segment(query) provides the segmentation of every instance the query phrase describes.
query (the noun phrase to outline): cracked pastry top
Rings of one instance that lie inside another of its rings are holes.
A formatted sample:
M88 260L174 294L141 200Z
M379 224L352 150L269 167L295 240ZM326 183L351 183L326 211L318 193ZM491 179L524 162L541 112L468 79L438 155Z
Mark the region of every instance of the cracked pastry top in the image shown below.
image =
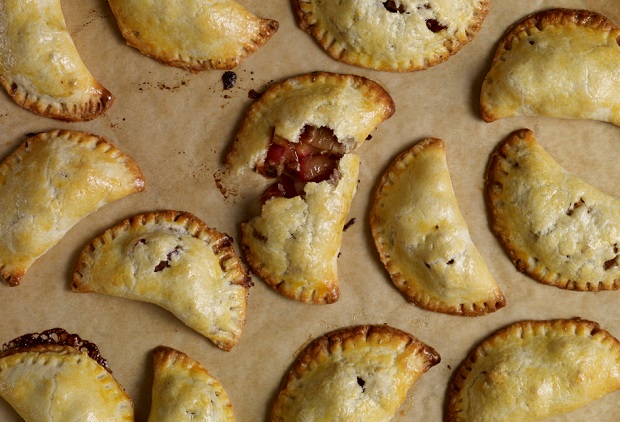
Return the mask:
M483 82L480 99L481 113L484 120L490 122L501 118L515 116L543 116L572 119L593 119L620 125L620 28L607 18L594 12L585 10L553 9L529 15L511 27L502 38L496 52L490 69Z
M178 0L161 2L145 0L110 0L109 4L124 37L129 45L139 49L142 53L166 64L194 71L213 69L230 69L240 64L243 59L255 52L268 41L278 28L278 22L271 19L265 19L255 16L234 0Z
M443 62L458 51L474 37L481 27L490 7L490 0L347 0L335 2L324 0L292 0L300 28L312 35L332 58L346 63L376 70L402 72L422 70Z
M381 259L395 285L408 300L425 309L449 314L470 316L483 315L497 310L505 305L505 298L471 239L467 225L456 200L447 167L444 141L439 139L429 138L417 144L397 157L384 174L375 195L370 214L372 234Z
M95 422L122 421L135 421L132 401L114 378L95 345L63 330L56 328L39 333L27 334L5 344L0 352L0 396L6 400L26 422L43 421L57 422L83 420Z
M540 146L531 130L523 129L511 134L492 155L486 178L485 188L492 229L518 269L543 283L570 290L588 291L613 290L620 288L620 201L600 191L574 175L568 173Z
M357 184L360 157L349 152L365 141L378 124L393 114L395 105L388 93L376 83L360 76L325 73L312 73L293 78L270 87L248 111L227 158L228 169L232 175L241 175L247 170L253 170L271 180L271 184L261 196L262 214L241 225L241 244L248 263L254 272L282 295L306 303L334 303L339 297L337 262L345 221Z
M162 211L136 215L107 230L88 244L79 256L74 272L72 288L77 292L93 292L152 303L170 311L181 321L207 338L223 350L229 350L239 341L246 318L246 306L248 291L251 284L246 270L233 248L231 238L209 227L197 217L189 213L176 211Z
M80 132L65 130L58 130L35 135L25 141L0 164L0 264L0 276L10 285L15 286L19 284L29 267L42 255L53 246L80 220L104 205L133 193L144 191L144 179L136 162L103 138Z
M89 72L82 60L67 29L59 0L43 0L33 1L3 0L0 9L0 82L16 103L24 108L44 116L66 121L87 121L95 118L104 113L112 103L114 98Z
M285 375L271 413L271 422L280 422L297 420L330 421L363 421L367 422L391 420L406 397L409 390L421 375L440 362L440 356L434 349L406 332L386 325L365 325L339 329L315 339L300 353L289 372Z
M148 422L187 421L198 422L202 421L235 422L235 418L232 404L228 395L220 382L209 373L205 367L185 354L170 347L158 346L153 353L153 369L154 369L151 406Z
M578 318L567 320L535 321L524 321L513 324L492 334L472 351L455 372L448 388L448 400L446 422L485 421L517 421L528 422L539 421L552 416L565 414L584 406L620 388L620 342L596 323Z

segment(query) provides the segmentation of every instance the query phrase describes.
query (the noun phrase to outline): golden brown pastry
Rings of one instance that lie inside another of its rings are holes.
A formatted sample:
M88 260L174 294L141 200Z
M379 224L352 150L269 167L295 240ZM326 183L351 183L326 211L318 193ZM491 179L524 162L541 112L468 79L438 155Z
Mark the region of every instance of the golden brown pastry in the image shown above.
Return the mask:
M133 403L112 375L105 360L100 355L95 344L82 340L78 335L68 333L62 329L57 328L38 333L25 335L5 344L0 352L0 396L6 400L26 422L52 422L81 421L98 422L121 421L134 421Z
M590 119L606 121L620 126L620 47L619 43L620 29L606 17L591 11L583 10L553 9L529 15L510 28L501 40L490 69L483 82L480 101L482 117L487 122L510 116L545 116L574 119Z
M108 203L144 189L144 178L135 161L104 139L90 134L66 130L58 130L39 134L26 140L0 164L0 264L0 275L10 285L17 286L32 263L60 240L70 228L83 218Z
M532 131L524 129L512 133L492 156L486 179L485 188L492 229L519 270L543 283L571 290L591 291L619 289L620 285L620 262L619 258L620 232L620 201L602 192L575 176L568 173L538 144Z
M185 421L196 422L234 422L235 418L232 405L228 396L220 382L216 379L198 362L192 359L185 354L169 347L161 346L155 349L153 356L154 377L153 382L151 407L148 422L181 422Z
M451 314L471 316L483 315L497 310L505 305L505 298L472 241L466 222L460 211L452 186L446 160L445 145L441 139L428 138L402 153L390 166L385 173L375 194L370 214L370 221L373 237L381 259L396 286L408 300L419 306L429 310Z
M153 303L170 311L184 323L212 341L223 350L229 350L239 341L246 318L246 305L248 292L251 282L245 268L233 248L231 238L209 227L197 217L189 213L176 211L163 211L136 215L109 229L94 239L83 249L75 268L72 287L75 292L93 292Z
M40 0L34 1L0 0L0 82L17 104L38 114L65 121L88 121L106 112L114 99L111 93L97 82L83 63L67 29L59 0Z
M278 29L278 22L274 20L258 18L234 0L177 0L161 2L145 0L110 0L109 4L115 16L122 33L128 44L139 49L142 53L166 64L194 71L213 69L231 69L267 42Z
M449 386L446 422L497 421L518 421L523 422L538 421L556 415L568 413L620 388L620 342L596 323L580 319L571 320L527 321L515 323L495 333L482 342L463 362L455 373Z
M422 70L444 61L457 52L474 37L482 25L490 6L490 0L428 0L424 1L400 0L377 1L373 0L347 0L336 2L321 0L292 0L300 27L313 36L332 58L346 63L377 70L402 72Z
M322 304L335 302L339 296L336 260L340 249L343 227L357 184L359 158L349 152L365 141L375 127L394 113L394 104L388 93L375 82L359 76L328 73L312 73L289 79L270 87L250 109L243 122L227 159L227 166L232 175L243 175L249 168L275 181L261 196L262 214L241 225L241 244L251 269L282 295L306 303Z
M308 420L315 421L389 421L406 397L408 391L419 377L433 366L440 362L440 356L434 349L404 331L385 325L369 325L344 328L324 335L311 342L301 353L284 379L272 409L271 422Z

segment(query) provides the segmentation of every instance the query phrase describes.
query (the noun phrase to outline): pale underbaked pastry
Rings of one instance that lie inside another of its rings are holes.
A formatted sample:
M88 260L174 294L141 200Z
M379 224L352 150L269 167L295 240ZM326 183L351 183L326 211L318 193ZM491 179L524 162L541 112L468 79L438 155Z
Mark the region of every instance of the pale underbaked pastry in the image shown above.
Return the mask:
M278 22L271 19L265 19L255 16L234 0L177 0L161 2L145 0L110 0L109 3L122 33L128 44L139 49L142 53L166 64L194 71L213 69L231 69L267 42L278 29Z
M0 275L11 286L17 286L32 263L60 240L68 230L83 218L108 203L145 189L144 179L136 162L103 138L80 132L65 130L58 130L38 134L26 140L0 164L0 264Z
M95 80L84 64L67 29L59 0L41 0L35 1L3 0L0 9L0 76L0 82L18 105L41 115L65 121L88 121L104 113L113 102L114 98L111 93Z
M396 286L408 300L425 309L451 314L470 316L483 315L497 310L505 305L505 298L471 239L466 222L459 208L452 186L446 161L445 144L441 139L428 138L402 153L389 167L382 178L374 197L370 213L370 221L373 237L381 259Z
M239 341L246 318L246 302L251 281L244 266L235 252L230 237L209 227L197 217L187 212L171 211L161 211L136 215L107 230L88 244L79 256L74 273L72 287L75 292L93 292L153 303L167 309L187 325L206 337L223 350L229 350Z
M362 421L366 422L390 420L405 399L408 391L422 374L440 362L440 356L434 349L404 331L385 325L369 325L344 328L324 335L311 342L301 353L284 379L272 409L271 418L272 422L297 421Z
M346 63L376 70L404 72L422 70L445 61L459 50L472 39L481 27L490 7L490 0L429 0L425 1L399 0L378 1L374 0L347 0L335 2L323 0L292 0L300 28L312 35L332 58Z
M34 334L25 335L4 345L0 354L0 396L6 400L26 422L59 422L83 420L91 422L134 421L134 414L132 401L111 374L105 360L101 357L97 348L94 344L81 339L76 335L57 328Z
M148 422L181 422L185 421L198 422L234 422L235 418L232 405L228 395L220 382L216 379L198 362L192 359L185 354L169 347L159 346L153 353L154 380L153 380L151 410L149 415Z
M365 141L376 126L394 113L394 103L389 94L375 82L359 76L328 73L312 73L289 79L270 87L250 109L243 122L227 159L227 166L232 175L243 175L246 170L252 169L262 175L278 179L262 196L263 206L261 215L241 225L241 244L251 269L282 295L302 302L322 304L335 302L339 296L337 272L337 258L340 248L344 224L357 184L359 157L349 152Z
M531 15L512 26L503 37L496 52L490 69L483 82L480 101L482 118L488 122L511 116L546 116L560 118L602 120L620 126L620 29L605 17L594 12L583 10L553 9Z
M620 288L620 201L600 191L577 177L566 172L537 142L532 131L524 129L512 133L492 155L486 178L485 188L492 229L518 269L543 283L571 290L589 291L614 290Z
M586 405L620 388L620 342L596 323L580 319L571 320L525 321L513 324L491 335L472 351L456 371L449 386L446 422L497 421L538 421L551 416L564 414Z

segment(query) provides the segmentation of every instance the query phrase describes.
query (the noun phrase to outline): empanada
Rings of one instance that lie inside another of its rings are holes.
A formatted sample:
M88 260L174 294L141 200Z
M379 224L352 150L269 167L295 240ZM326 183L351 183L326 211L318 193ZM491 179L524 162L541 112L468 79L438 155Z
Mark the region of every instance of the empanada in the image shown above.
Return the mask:
M303 350L284 379L272 409L271 422L298 421L362 421L366 422L390 420L406 397L408 391L420 376L433 366L440 362L440 356L434 349L404 331L385 325L372 325L345 328L329 333L314 340Z
M570 320L532 321L519 322L502 329L490 336L472 351L456 371L449 386L446 422L499 421L517 421L521 422L538 421L551 416L570 412L620 388L620 342L596 323L580 319Z
M136 215L109 229L91 241L83 250L78 259L74 273L72 287L75 292L94 292L157 304L171 312L184 323L209 339L223 350L229 350L239 341L246 318L246 302L251 281L244 266L233 249L231 238L209 227L197 217L189 213L176 211L163 211Z
M154 378L153 380L151 410L149 415L148 422L181 422L185 421L198 422L234 422L235 418L232 405L228 395L219 381L212 376L200 363L192 359L185 354L169 347L159 346L153 353Z
M38 114L65 121L88 121L104 113L112 103L114 98L91 74L83 63L67 29L59 0L39 0L35 1L3 0L0 3L0 82L17 104Z
M312 73L290 79L269 88L249 110L227 158L228 169L232 175L243 174L244 170L253 169L264 176L278 178L262 195L263 206L261 215L241 225L241 244L250 267L271 286L284 296L307 303L332 303L338 299L337 258L339 252L344 224L357 184L359 158L349 152L365 141L375 127L394 113L394 104L389 94L378 84L363 77L328 73Z
M103 138L80 132L65 130L58 130L39 134L26 140L0 164L0 265L0 275L10 285L17 286L31 264L59 241L71 227L83 218L108 203L144 189L144 179L137 163Z
M429 138L417 144L400 155L386 171L375 194L370 213L370 221L373 237L381 259L396 286L408 300L421 307L434 311L458 315L475 316L495 311L505 305L505 298L472 241L466 222L460 211L452 186L446 160L445 145L441 139Z
M27 334L4 345L0 354L0 396L6 400L26 422L52 422L81 421L98 422L121 421L134 421L133 403L111 374L105 360L100 355L97 347L92 343L83 340L78 336L57 328L34 334Z
M332 58L346 63L377 70L402 72L422 70L445 61L459 50L472 39L481 27L490 7L490 0L427 0L423 2L410 0L347 0L335 2L324 0L292 0L300 28L311 34Z
M571 290L591 291L619 289L620 285L620 201L600 191L577 177L566 172L537 142L532 131L524 129L512 133L492 155L486 178L485 188L492 229L518 269L543 283Z
M211 69L231 69L267 42L278 29L278 22L274 20L258 18L234 0L174 0L165 2L144 0L110 0L109 4L115 16L121 31L128 44L139 49L142 53L169 65L196 71Z
M495 54L492 65L483 82L480 101L482 118L488 122L511 116L547 116L559 118L602 120L620 126L620 29L604 16L585 10L552 9L530 15L510 28L503 37Z

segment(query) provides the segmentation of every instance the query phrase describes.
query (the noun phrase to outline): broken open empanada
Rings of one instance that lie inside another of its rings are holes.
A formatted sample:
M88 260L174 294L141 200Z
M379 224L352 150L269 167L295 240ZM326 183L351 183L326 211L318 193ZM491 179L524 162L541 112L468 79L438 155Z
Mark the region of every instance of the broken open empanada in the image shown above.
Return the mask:
M349 152L365 141L378 124L393 114L395 105L388 93L378 84L363 77L328 73L312 73L290 79L269 88L249 110L227 158L227 165L232 174L243 174L244 170L252 169L264 176L275 179L262 196L262 214L241 225L241 244L251 269L282 295L307 303L331 303L337 300L339 295L336 260L339 252L344 224L357 183L359 158Z
M144 0L110 0L109 4L115 16L122 33L128 44L139 49L142 53L166 64L194 71L213 69L231 69L267 42L278 29L278 22L274 20L258 18L234 0L177 0L161 2Z
M8 402L26 422L61 422L82 420L91 422L134 421L133 403L112 375L105 361L94 344L81 339L76 335L57 328L34 334L27 334L4 345L0 353L0 396Z
M532 131L524 129L512 133L492 156L487 174L485 188L492 229L519 270L543 283L567 289L584 291L613 290L620 288L620 201L600 191L577 177L566 172L537 142Z
M108 203L144 189L144 179L135 161L102 138L85 133L65 130L57 130L36 135L26 140L0 164L0 265L0 275L11 286L18 285L31 264L59 241L71 227L83 218Z
M456 371L449 386L446 422L497 421L516 421L523 422L538 421L551 416L568 413L620 388L620 342L596 323L580 319L545 321L527 321L516 323L493 334L475 348Z
M0 9L0 82L17 104L38 114L65 121L85 121L90 120L104 113L114 101L110 92L98 83L83 63L67 29L59 0L41 0L35 1L3 0Z
M314 37L332 58L346 63L377 70L402 72L421 70L445 61L459 50L472 39L481 27L490 7L490 0L427 0L423 2L408 0L347 0L335 2L323 0L292 0L297 15L299 26Z
M196 422L234 422L235 418L232 405L228 395L219 381L212 376L200 363L192 359L185 354L169 347L160 346L154 350L153 357L154 377L153 382L151 407L148 422L181 422L185 421Z
M312 341L301 353L284 379L272 409L271 422L300 421L389 421L406 398L407 393L419 377L429 369L440 362L440 356L434 349L404 331L385 325L372 325L345 328L326 334Z
M212 341L223 350L229 350L239 341L246 318L246 304L250 281L245 268L234 251L231 238L209 227L193 214L175 211L163 211L136 215L107 230L83 249L75 268L72 287L75 292L94 292L157 304L171 312L184 323Z
M458 206L451 182L446 161L445 146L441 139L428 138L401 154L390 166L384 175L376 192L370 214L370 222L374 239L382 261L396 286L408 300L419 306L433 311L466 316L482 315L497 310L505 305L505 298L472 241L466 222Z
M487 122L510 116L547 116L561 118L602 120L620 126L620 29L607 18L597 13L585 10L553 9L533 14L512 26L503 37L497 50L491 67L483 82L480 101L482 117Z

